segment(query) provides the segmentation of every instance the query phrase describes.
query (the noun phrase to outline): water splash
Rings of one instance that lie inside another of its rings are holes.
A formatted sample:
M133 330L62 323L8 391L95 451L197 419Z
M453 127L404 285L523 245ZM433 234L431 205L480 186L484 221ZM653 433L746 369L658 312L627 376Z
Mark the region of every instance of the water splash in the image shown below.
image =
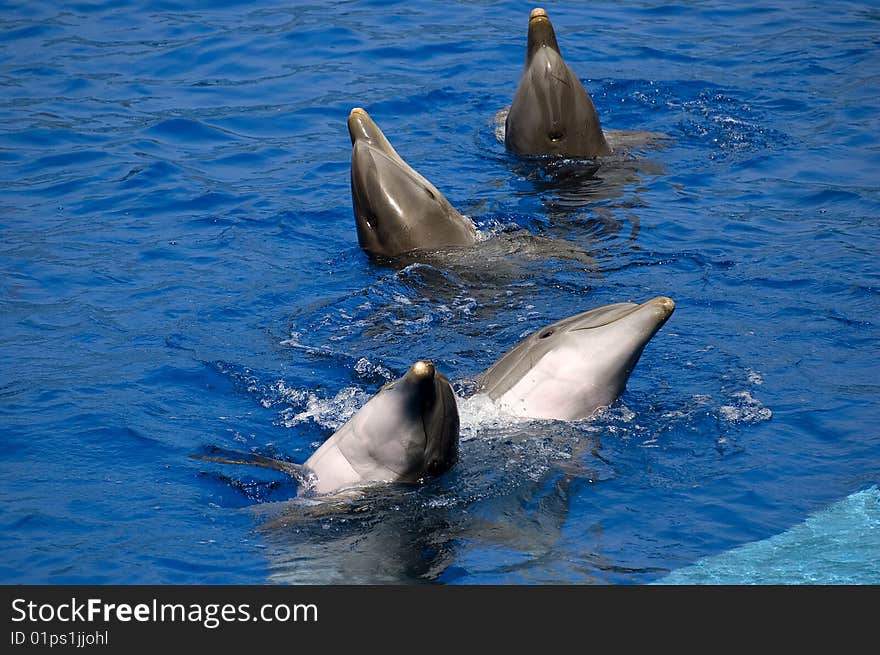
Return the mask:
M371 395L356 387L344 387L332 398L323 398L312 392L299 390L287 390L289 401L293 404L300 405L305 404L305 409L298 411L293 407L281 411L280 416L281 423L284 427L291 428L303 423L311 421L324 428L330 429L335 431L351 418L369 399Z
M752 424L770 420L772 416L772 411L751 395L750 391L744 390L732 394L733 403L719 407L718 411L721 417L727 421L737 424Z

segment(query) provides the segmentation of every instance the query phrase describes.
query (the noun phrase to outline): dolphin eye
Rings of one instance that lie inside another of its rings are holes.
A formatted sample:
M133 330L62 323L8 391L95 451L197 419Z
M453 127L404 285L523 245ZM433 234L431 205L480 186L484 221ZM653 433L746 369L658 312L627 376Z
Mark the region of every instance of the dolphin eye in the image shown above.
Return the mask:
M557 142L564 138L565 135L563 131L550 131L548 135L549 140L553 142Z
M539 340L540 339L544 339L549 337L553 334L555 330L553 329L548 329L538 335Z

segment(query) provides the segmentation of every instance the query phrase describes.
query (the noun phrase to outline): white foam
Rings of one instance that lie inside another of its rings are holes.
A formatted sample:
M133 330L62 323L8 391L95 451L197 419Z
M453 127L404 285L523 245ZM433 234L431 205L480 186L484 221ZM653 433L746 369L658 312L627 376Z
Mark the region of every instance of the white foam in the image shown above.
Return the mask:
M629 424L633 423L636 418L636 414L621 401L609 406L600 407L593 415L591 419L601 418L606 421Z
M513 221L504 222L496 218L492 218L484 222L482 229L478 233L477 241L485 241L489 239L508 232L519 230L519 226Z
M507 427L525 422L526 420L507 414L501 410L487 394L478 393L466 398L457 397L462 440L466 440L474 437L479 429L486 428L498 428Z
M722 418L733 423L757 423L769 420L772 416L772 411L764 406L760 401L751 396L750 392L747 390L738 392L731 394L735 404L721 406L718 411Z
M292 407L286 409L281 412L281 419L284 426L289 428L305 422L312 421L324 428L336 430L351 418L367 401L370 395L360 389L353 387L344 387L331 399L323 398L312 392L307 392L296 390L289 390L291 399L295 399L295 404L301 404L304 399L306 406L304 410L298 412Z
M763 378L760 373L751 369L747 369L747 378L750 384L760 386L764 384Z
M354 367L355 372L361 376L367 376L378 375L388 381L395 379L393 373L387 368L379 364L374 364L365 358L361 358L356 363Z
M328 346L315 347L304 344L299 340L301 336L299 332L292 331L288 339L283 340L279 342L279 345L285 345L297 349L299 349L311 354L316 354L321 353L325 354L331 352Z

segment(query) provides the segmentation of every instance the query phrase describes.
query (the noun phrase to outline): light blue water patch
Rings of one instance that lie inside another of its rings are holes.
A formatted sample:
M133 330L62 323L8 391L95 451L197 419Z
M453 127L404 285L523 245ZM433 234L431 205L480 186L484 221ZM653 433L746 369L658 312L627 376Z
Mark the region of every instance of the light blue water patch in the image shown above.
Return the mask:
M744 545L717 556L705 558L690 566L677 570L661 580L659 584L880 584L880 490L874 486L850 496L817 513L790 530L767 539Z

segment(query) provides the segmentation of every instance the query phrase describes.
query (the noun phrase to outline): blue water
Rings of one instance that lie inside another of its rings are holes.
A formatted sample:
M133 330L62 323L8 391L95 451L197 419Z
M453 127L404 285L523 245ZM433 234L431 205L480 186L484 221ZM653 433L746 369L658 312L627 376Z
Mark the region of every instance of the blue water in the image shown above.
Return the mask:
M754 542L769 539L880 483L878 347L880 343L880 114L880 12L872 2L562 2L547 6L565 57L590 90L605 129L647 130L670 135L665 147L640 150L591 174L580 165L544 166L508 155L494 136L493 115L510 102L522 67L529 4L510 2L165 3L147 2L1 3L0 16L0 581L6 583L262 583L266 582L647 583ZM280 474L197 462L187 456L211 444L303 460L383 382L402 373L417 358L431 358L465 396L467 381L527 333L564 316L613 301L642 301L662 293L677 301L676 313L649 344L621 400L593 421L516 423L472 398L462 399L462 459L453 471L428 485L383 489L365 508L278 517L297 488ZM348 111L365 106L401 154L502 248L495 267L436 263L398 267L372 261L358 248L350 200ZM844 571L820 565L802 581L879 583L880 566L859 540L838 539ZM521 235L534 234L584 249L591 259L520 255ZM724 581L777 582L777 566L756 553L725 573ZM821 530L847 533L847 513ZM876 536L877 522L853 520L857 528Z
M854 494L811 516L804 522L783 533L758 542L749 543L675 571L660 581L667 584L856 584L876 579L877 554L880 550L880 490L875 486Z

